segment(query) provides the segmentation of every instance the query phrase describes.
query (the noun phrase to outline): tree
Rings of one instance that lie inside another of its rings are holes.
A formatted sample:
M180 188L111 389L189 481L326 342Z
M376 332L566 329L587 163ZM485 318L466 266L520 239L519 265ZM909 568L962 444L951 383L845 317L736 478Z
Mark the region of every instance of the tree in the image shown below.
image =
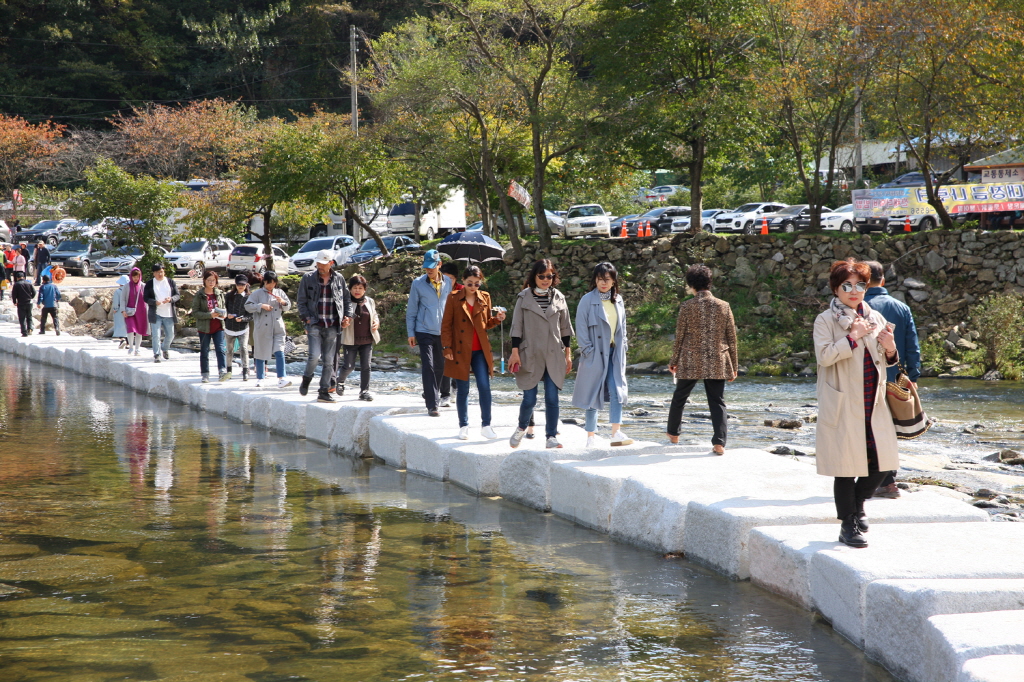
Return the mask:
M111 216L122 218L122 222L108 228L113 240L141 248L144 254L139 265L145 270L154 263L161 261L161 252L156 249L156 245L161 239L162 232L174 210L182 201L177 187L165 181L148 176L132 176L108 159L104 159L94 168L86 171L87 188L69 202L80 217L91 220Z
M14 190L37 177L42 169L41 162L55 154L58 149L57 140L61 137L64 127L48 121L34 125L17 116L8 116L0 114L0 201L12 201L12 206L16 211L18 202L14 202Z
M844 141L855 111L871 83L874 67L873 43L862 40L858 30L868 19L868 7L849 0L762 0L766 39L761 46L759 88L794 155L797 174L810 207L810 231L820 231L821 208L833 192L837 150ZM828 164L823 183L820 164L827 156Z
M691 214L698 217L703 209L703 186L709 158L720 154L730 138L737 137L752 97L748 78L750 67L750 49L755 31L753 3L746 0L654 0L638 4L633 0L606 0L601 6L601 29L593 52L602 80L615 90L617 98L624 103L608 132L614 137L612 147L634 164L639 160L644 168L683 167L689 176ZM691 222L691 232L700 230L699 219ZM608 44L625 46L616 50L603 49Z
M997 0L952 0L937 4L921 0L900 0L879 4L868 34L881 58L878 93L879 123L883 131L895 135L908 156L914 159L923 173L927 199L947 230L954 226L943 203L940 189L976 152L1007 143L1019 136L1022 127L1020 97L1024 81L1024 25L1019 4L1002 3Z

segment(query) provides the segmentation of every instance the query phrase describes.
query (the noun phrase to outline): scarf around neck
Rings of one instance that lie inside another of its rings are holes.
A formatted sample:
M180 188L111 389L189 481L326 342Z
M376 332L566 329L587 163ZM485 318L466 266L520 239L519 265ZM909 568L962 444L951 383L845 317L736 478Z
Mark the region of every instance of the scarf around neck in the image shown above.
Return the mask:
M830 304L830 310L841 328L845 331L849 331L854 320L858 318L864 319L868 325L869 329L873 331L876 325L870 317L866 317L862 315L856 310L847 306L840 301L838 297L834 297Z

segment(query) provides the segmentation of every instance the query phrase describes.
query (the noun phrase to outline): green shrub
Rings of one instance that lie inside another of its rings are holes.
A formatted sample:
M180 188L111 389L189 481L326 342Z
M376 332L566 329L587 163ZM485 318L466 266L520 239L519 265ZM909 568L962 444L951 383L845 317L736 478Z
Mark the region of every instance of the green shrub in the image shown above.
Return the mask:
M757 363L751 365L748 369L748 374L755 375L759 375L777 377L783 375L783 365L770 362L765 364Z
M973 308L971 316L974 328L980 333L980 342L986 352L984 361L987 370L997 369L1005 375L1019 374L1024 361L1024 348L1022 344L1021 329L1024 329L1024 296L1012 293L1001 293L990 296Z

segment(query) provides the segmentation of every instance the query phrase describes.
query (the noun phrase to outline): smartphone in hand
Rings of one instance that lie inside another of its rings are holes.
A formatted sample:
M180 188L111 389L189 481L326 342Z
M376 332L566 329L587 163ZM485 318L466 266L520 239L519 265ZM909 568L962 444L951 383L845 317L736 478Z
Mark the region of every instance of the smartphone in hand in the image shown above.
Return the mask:
M521 365L519 362L515 362L510 365L509 368L510 373L515 374L519 372Z

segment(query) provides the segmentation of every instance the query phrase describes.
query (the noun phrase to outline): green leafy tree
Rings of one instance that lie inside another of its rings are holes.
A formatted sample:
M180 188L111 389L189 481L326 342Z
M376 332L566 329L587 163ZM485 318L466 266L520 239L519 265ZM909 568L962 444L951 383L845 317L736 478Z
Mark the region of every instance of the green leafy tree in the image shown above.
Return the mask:
M86 172L87 187L78 193L69 203L76 214L83 218L92 220L110 216L120 217L123 221L108 227L109 234L116 242L139 247L144 253L139 265L145 273L151 265L162 260L161 253L155 246L160 242L169 219L181 201L180 192L176 186L149 176L132 176L108 159L102 161L94 168Z

